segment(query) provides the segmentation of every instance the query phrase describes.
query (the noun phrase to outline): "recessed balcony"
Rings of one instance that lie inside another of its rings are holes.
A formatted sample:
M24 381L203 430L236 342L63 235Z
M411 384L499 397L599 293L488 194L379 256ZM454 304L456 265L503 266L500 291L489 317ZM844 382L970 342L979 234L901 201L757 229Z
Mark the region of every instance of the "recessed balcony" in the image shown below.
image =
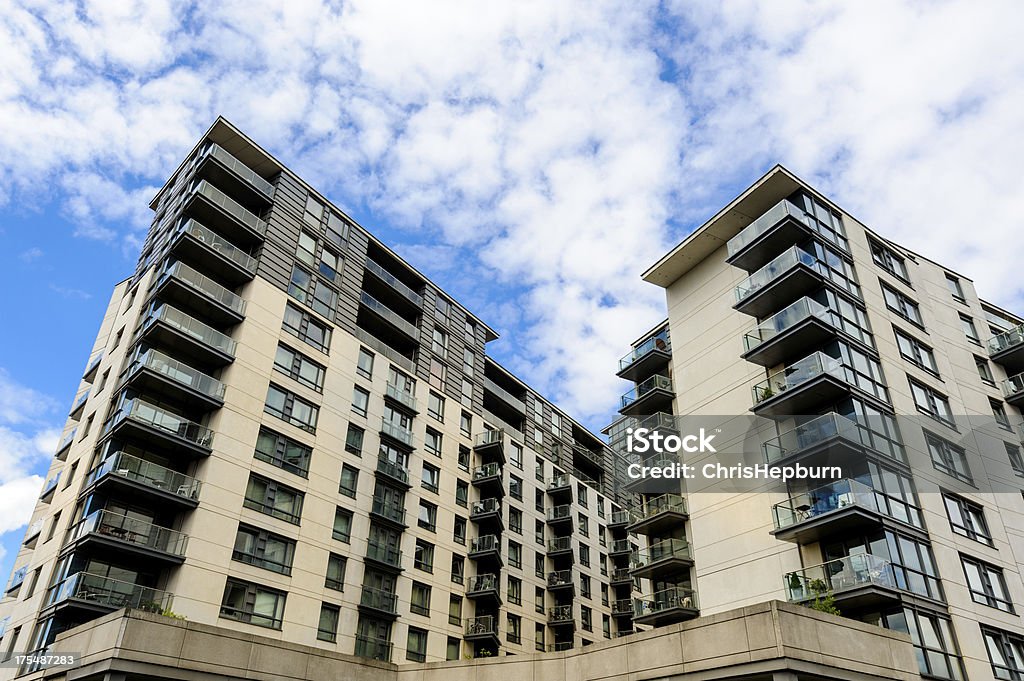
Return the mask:
M202 372L155 349L137 350L125 370L122 387L130 386L145 394L156 394L165 396L184 404L203 406L208 409L216 409L223 405L226 386L217 379Z
M45 481L40 496L40 501L44 503L49 503L52 499L58 484L61 478L63 471L57 471L55 475Z
M381 424L380 433L399 444L412 449L414 445L413 433L409 428L399 423L391 421L386 417L382 417Z
M83 373L82 380L88 383L93 383L98 372L98 369L104 357L104 352L101 351L92 357Z
M988 342L989 355L992 360L1004 366L1008 373L1014 374L1024 370L1024 324L990 338Z
M170 302L197 312L204 317L218 324L235 324L244 320L246 305L245 301L231 290L182 262L172 262L164 268L155 284L155 293L165 302Z
M370 514L372 519L380 520L393 525L400 529L404 529L407 527L406 520L406 511L404 505L390 498L374 496L371 505Z
M654 536L663 536L673 529L681 528L688 517L686 501L681 495L669 493L648 499L633 510L633 521L629 528L633 532Z
M210 179L216 184L230 189L240 195L244 195L247 201L270 206L274 196L274 186L269 182L216 143L209 142L196 161L198 167L197 174Z
M483 602L495 605L500 607L502 601L500 595L500 580L499 575L492 573L486 573L469 578L467 592L467 597L478 602Z
M470 520L480 525L485 525L489 527L496 526L503 529L502 514L502 507L500 499L496 498L488 498L477 501L471 502L470 515Z
M500 641L497 618L492 615L486 615L468 618L464 638L469 641L489 643L495 646L500 645Z
M58 444L55 454L55 458L64 461L77 433L77 425L62 438Z
M548 609L548 625L552 627L564 628L567 627L575 628L575 621L572 605L558 605Z
M700 614L696 592L686 587L676 586L649 594L633 600L633 621L637 624L660 626L695 618Z
M752 388L754 405L751 409L756 415L774 418L793 415L812 414L819 411L821 407L832 404L852 389L847 381L845 368L841 361L817 351L771 375L768 379L757 384Z
M1024 372L1010 377L1003 382L1003 391L1007 402L1019 408L1024 408Z
M503 564L501 553L501 541L499 537L493 534L478 537L471 540L468 554L471 559L480 562L496 562L499 566Z
M418 404L414 394L399 386L387 383L385 393L385 398L409 410L414 413L419 413Z
M643 414L651 414L663 411L671 411L671 404L674 397L673 381L668 377L656 373L620 397L620 407L619 412L624 415L635 416Z
M760 318L770 314L790 304L797 299L812 292L828 280L826 275L827 266L814 255L794 246L777 257L752 274L735 288L735 309L744 314Z
M727 262L748 272L754 272L787 248L801 241L813 233L810 221L804 210L789 201L784 199L752 222L727 242Z
M554 497L568 496L571 500L572 492L571 482L572 478L568 473L558 473L549 478L546 489L548 494Z
M409 472L408 468L404 465L396 461L391 460L383 456L379 456L376 468L376 475L387 481L405 488L411 488Z
M27 575L29 566L25 565L13 572L5 590L5 596L16 596Z
M423 303L422 296L397 278L372 259L368 258L365 262L366 271L373 275L382 282L386 284L417 307L422 307Z
M139 399L123 399L116 410L108 419L104 428L104 435L116 435L120 437L137 437L147 444L155 446L175 452L195 456L207 456L212 452L213 431L203 425Z
M634 576L650 578L669 573L681 573L688 574L688 570L693 564L692 554L688 543L685 539L677 538L672 538L653 543L646 548L634 551L631 562L631 571Z
M617 567L611 570L609 578L609 583L613 586L617 586L632 585L634 580L633 576L629 568Z
M73 609L98 613L105 613L127 607L157 613L163 613L171 609L174 594L131 582L117 580L98 574L79 572L67 577L49 589L44 604L44 609Z
M498 496L504 493L503 482L503 471L501 466L492 462L478 467L473 470L471 483L480 490L482 494L486 493Z
M571 570L560 570L547 573L547 590L553 592L570 594L570 596L575 594L575 587Z
M629 539L619 539L611 542L609 549L609 555L613 557L624 555L629 555L636 549L636 545L632 543Z
M813 299L804 297L759 324L743 336L745 360L767 367L776 366L793 357L798 357L837 335L839 328L838 313Z
M567 525L571 527L572 521L571 505L567 504L555 506L547 509L546 520L548 525L557 526Z
M213 366L222 366L233 362L237 344L231 337L168 304L164 304L156 310L150 311L140 326L138 334L140 338L194 358L204 365Z
M632 617L634 612L632 599L626 598L612 601L610 605L611 607L611 613L613 617L626 616Z
M547 556L551 558L555 558L567 555L571 557L574 556L572 540L570 536L563 536L548 540L547 545Z
M171 252L179 260L191 263L205 270L218 272L218 276L237 285L250 280L255 276L258 260L245 250L229 241L196 220L190 219L182 222L173 233L171 243Z
M609 517L607 527L612 530L617 529L621 529L626 527L633 522L633 516L631 512L627 510L612 511Z
M503 464L505 459L504 452L504 439L505 433L503 429L486 430L476 435L474 442L474 450L482 456L494 456L498 458L499 463Z
M363 586L360 593L359 610L367 613L373 616L383 617L391 619L398 617L397 604L397 594L387 590L367 586Z
M629 353L619 360L619 369L616 375L621 378L635 382L642 380L655 373L659 373L665 369L671 359L671 343L669 334L667 329L646 340L636 347Z
M142 560L178 564L184 561L189 536L170 528L159 526L143 520L105 510L99 510L87 516L69 529L67 545L77 543L82 547L95 545L96 549L107 556L111 550L134 554Z
M415 323L409 321L387 306L363 290L360 294L360 302L362 306L388 325L393 329L403 334L410 339L417 341L419 340L419 330Z
M525 402L500 386L488 377L484 377L484 385L485 391L496 397L514 410L520 414L526 414L526 408Z
M266 222L250 210L207 181L203 180L194 184L185 201L183 214L211 227L234 243L248 245L263 241L266 230Z
M89 397L92 388L88 388L78 395L76 397L69 412L69 417L75 420L79 420L84 410L84 407Z
M29 526L23 540L23 546L30 548L34 548L37 540L41 533L41 531L45 522L45 518L39 518Z
M385 662L390 662L392 657L393 645L388 639L357 634L355 638L355 643L354 654L359 657Z
M887 559L866 553L860 553L783 575L788 601L799 603L811 601L831 593L838 608L845 612L882 609L900 605L901 597L891 563Z
M365 559L379 567L398 572L402 571L401 563L402 553L397 547L383 542L372 540L368 540Z
M144 503L172 504L184 508L194 508L198 503L201 483L194 478L146 460L119 451L109 456L89 472L81 494L86 495L98 490Z

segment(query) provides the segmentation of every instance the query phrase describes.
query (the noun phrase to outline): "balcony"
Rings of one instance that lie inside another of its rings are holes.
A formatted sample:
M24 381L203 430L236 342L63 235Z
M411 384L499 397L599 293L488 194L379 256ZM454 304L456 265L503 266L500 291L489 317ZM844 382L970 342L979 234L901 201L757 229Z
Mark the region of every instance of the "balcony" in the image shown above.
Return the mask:
M894 440L885 440L878 434L853 419L831 412L810 420L762 444L766 463L778 465L789 464L799 460L813 459L817 465L846 465L855 461L862 461L865 455L875 455L905 465L906 460L902 445ZM880 422L878 429L884 432L885 428Z
M628 539L613 540L609 548L609 555L613 557L620 555L630 555L637 547Z
M218 276L236 285L249 281L255 276L258 260L247 252L195 220L190 219L181 223L172 235L171 252L179 260L191 263L204 270L217 272Z
M571 570L560 570L548 573L547 578L547 590L554 592L574 594L575 588Z
M572 498L571 477L568 473L558 473L549 478L547 485L547 493L553 497L558 497L566 494L570 500Z
M640 506L634 509L632 523L629 530L641 534L656 536L663 535L674 527L681 527L688 517L686 500L679 495L670 493L648 499Z
M219 186L227 187L236 192L244 195L251 200L268 205L272 202L274 191L273 185L219 145L210 142L197 160L199 174L212 180Z
M619 529L624 528L633 522L633 517L629 510L620 510L611 512L607 525L609 529Z
M183 214L196 219L216 230L234 243L251 244L263 241L267 225L260 217L205 180L196 183L186 199Z
M113 491L117 496L139 501L172 504L185 508L194 508L198 503L201 484L199 480L154 463L119 451L108 457L92 470L88 474L82 493L87 494L94 490Z
M229 336L169 305L165 304L158 309L149 313L139 328L139 337L189 356L193 357L205 365L223 366L233 361L237 343Z
M414 413L419 412L416 398L414 394L398 386L388 383L386 386L385 397L390 400L407 409Z
M372 274L382 282L388 285L398 293L416 306L421 308L423 304L423 299L421 295L402 282L376 262L368 258L365 262L366 271Z
M485 601L500 606L502 602L500 596L500 579L498 575L490 573L469 577L467 592L467 597L477 601Z
M634 611L633 608L633 601L628 598L624 599L619 599L611 602L611 612L612 616L628 616L632 617Z
M503 429L495 429L493 430L486 430L480 433L475 437L474 444L474 450L481 455L496 455L501 463L504 463L504 443L505 433Z
M671 410L671 404L674 397L673 381L665 375L655 374L639 384L620 398L620 407L619 412L624 415L633 416Z
M609 583L613 586L633 585L633 577L629 568L614 568L611 572L609 578Z
M989 355L992 360L1004 366L1008 373L1016 374L1024 369L1024 324L989 339L988 344Z
M64 461L77 433L77 426L76 426L64 436L58 444L55 454L55 458Z
M526 407L525 403L522 399L515 396L500 386L488 377L484 377L484 386L485 390L512 408L520 414L526 414Z
M417 327L414 323L410 322L394 311L364 291L360 295L360 302L364 307L389 325L394 329L404 334L411 339L417 341L419 340L419 331Z
M503 528L502 517L502 508L500 499L496 498L488 498L472 502L470 512L470 521L480 524L495 525Z
M560 525L567 522L571 527L572 519L571 507L568 503L563 505L555 506L547 509L546 518L547 524L552 525Z
M170 610L173 598L171 593L129 582L109 578L99 574L80 572L71 575L49 589L44 604L44 608L71 608L99 613L105 613L124 608L131 608L160 613Z
M548 540L547 545L547 556L553 558L567 554L573 556L573 547L571 537L567 536L558 537Z
M69 417L78 421L84 409L85 405L92 390L87 388L87 389L76 397L69 412Z
M1024 372L1010 377L1003 382L1003 391L1007 402L1019 408L1024 408Z
M395 461L390 460L384 456L379 456L376 468L377 477L382 477L391 482L406 488L411 488L408 468L404 465Z
M402 571L401 562L402 552L395 546L391 546L385 543L369 540L367 543L367 550L365 555L365 559L374 563L379 566L387 568L393 571Z
M633 600L633 619L635 624L659 626L696 618L699 614L699 609L696 591L680 586L674 586Z
M642 380L656 373L663 371L671 359L671 343L667 329L647 339L619 360L617 376L621 378L635 382Z
M735 309L744 314L760 318L780 309L799 298L812 292L829 280L827 275L828 267L815 256L794 245L748 277L735 288Z
M748 272L752 272L761 267L784 250L814 233L809 219L804 210L789 201L784 199L752 222L735 236L727 242L727 262Z
M492 462L474 469L472 475L472 484L476 487L483 493L491 493L497 495L503 494L503 471L500 465Z
M39 518L29 526L23 540L23 546L30 548L34 548L36 541L41 533L41 531L45 522L45 518Z
M558 605L548 609L548 625L554 627L574 627L575 623L572 605Z
M169 528L158 526L143 520L105 510L99 510L89 515L70 528L66 545L77 543L82 546L95 546L101 555L108 556L110 551L119 551L131 553L146 561L161 562L179 564L184 561L188 539L188 535Z
M744 360L767 367L776 366L795 356L799 356L835 337L839 331L839 317L837 313L813 299L804 297L769 318L744 335Z
M383 497L373 496L370 513L372 519L382 520L396 526L400 529L406 529L406 511L404 505Z
M633 553L631 564L631 572L633 576L652 578L656 575L662 575L666 573L688 574L688 570L693 564L693 560L689 545L685 539L671 538L650 545L645 549L641 549Z
M465 631L465 639L468 641L478 641L490 643L496 646L500 645L498 625L496 616L490 615L468 618Z
M93 383L98 372L98 369L104 357L104 353L102 351L92 357L83 373L82 380L88 383Z
M194 456L207 456L212 452L213 433L210 429L200 424L139 399L124 399L117 409L108 419L104 428L104 435L116 435L120 437L138 437L148 445L159 446L176 453L188 453Z
M759 416L772 417L811 414L819 411L822 406L830 405L852 390L845 377L845 369L841 361L819 351L784 368L752 388L754 405L750 410Z
M40 501L44 503L49 503L55 491L61 477L63 471L59 471L53 476L45 481L40 496Z
M212 279L181 262L173 262L166 266L155 283L155 292L165 302L173 303L197 312L217 324L235 324L244 320L246 305L245 301L232 291Z
M25 565L13 572L10 580L5 590L5 596L16 596L27 575L29 566Z
M398 618L397 603L397 595L393 592L378 588L363 586L361 590L359 605L359 610L366 612L374 616L383 616L389 618Z
M471 540L468 554L471 559L477 561L493 561L500 565L503 564L501 553L501 542L499 536L493 535L484 535Z
M126 368L122 387L131 386L144 393L162 395L189 405L202 405L208 409L216 409L224 404L225 386L219 380L152 348L137 353Z
M874 610L900 604L901 599L891 564L888 560L868 553L862 553L848 556L819 565L788 573L784 577L784 585L788 600L797 603L811 601L831 592L837 605L844 613L861 610Z
M577 445L573 447L573 463L576 468L582 466L589 466L600 471L604 471L603 452L599 453L593 451L582 445Z
M354 653L356 656L383 662L390 662L392 657L393 644L387 639L356 634Z
M385 436L406 447L413 448L414 446L413 434L411 430L400 424L388 420L387 417L382 417L381 424L380 433Z

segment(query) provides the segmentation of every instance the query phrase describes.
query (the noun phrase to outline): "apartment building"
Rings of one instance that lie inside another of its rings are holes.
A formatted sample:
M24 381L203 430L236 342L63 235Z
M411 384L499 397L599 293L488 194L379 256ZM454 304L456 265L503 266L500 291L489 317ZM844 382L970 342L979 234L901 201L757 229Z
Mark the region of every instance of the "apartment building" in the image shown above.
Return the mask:
M750 462L784 465L840 464L844 479L763 480L742 491L713 481L628 481L629 490L638 492L632 528L646 535L651 594L637 601L636 622L659 625L693 617L709 615L773 599L836 608L841 615L910 634L922 677L944 679L1024 679L1024 582L1024 466L1020 407L1024 406L1024 331L1021 318L979 298L971 279L894 243L861 223L782 167L775 167L644 273L644 280L666 289L668 321L641 336L620 363L618 375L635 383L621 401L621 417L606 430L613 446L622 451L626 428L644 426L675 433L682 417L740 421ZM683 461L707 461L701 454L682 454ZM636 460L650 464L664 455L646 454Z
M154 221L133 275L115 287L2 603L4 659L19 651L44 652L61 633L126 606L304 646L402 664L578 647L633 631L628 558L643 542L626 532L620 471L605 443L486 355L496 333L231 124L219 118L153 199Z

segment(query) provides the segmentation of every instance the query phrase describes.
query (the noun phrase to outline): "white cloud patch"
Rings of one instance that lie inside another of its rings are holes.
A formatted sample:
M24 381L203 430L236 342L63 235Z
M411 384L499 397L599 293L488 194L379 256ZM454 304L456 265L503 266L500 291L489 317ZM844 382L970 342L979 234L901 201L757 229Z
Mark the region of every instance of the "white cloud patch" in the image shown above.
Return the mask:
M1024 303L1015 266L1024 254L1017 227L1024 203L1024 180L1016 167L1024 146L1017 129L1024 102L1024 51L1013 30L1024 21L1021 3L953 0L925 7L916 2L734 2L722 7L689 3L405 3L359 0L341 5L299 0L287 4L231 1L196 6L174 1L110 3L0 1L0 203L53 190L81 236L137 246L149 221L147 200L217 113L224 114L339 202L360 207L373 231L381 221L397 229L411 259L509 337L494 346L511 368L576 414L603 418L624 388L611 374L630 340L664 315L661 291L639 282L639 274L673 243L777 160L814 182L870 225L977 279L980 293L1010 307Z

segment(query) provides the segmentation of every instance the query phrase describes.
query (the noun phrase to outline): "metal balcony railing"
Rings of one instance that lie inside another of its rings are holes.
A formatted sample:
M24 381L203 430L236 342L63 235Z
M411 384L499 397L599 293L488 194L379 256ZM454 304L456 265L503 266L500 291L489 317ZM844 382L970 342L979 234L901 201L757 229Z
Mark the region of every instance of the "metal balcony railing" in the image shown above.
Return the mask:
M378 457L377 471L403 483L408 485L409 479L409 472L407 467L394 461L392 461L383 456Z
M813 255L796 246L793 246L752 274L735 288L735 300L740 302L748 298L797 266L803 264L817 272L824 274L827 270L826 266Z
M414 394L398 386L388 383L386 386L386 395L391 398L415 411L417 410L417 401Z
M80 572L71 575L49 589L46 600L46 606L54 605L68 600L82 601L114 609L127 607L161 613L169 610L173 597L171 593L129 582L109 578L102 575L85 572Z
M988 348L990 355L998 354L1010 348L1024 344L1024 325L1021 325L999 334L989 339L988 344Z
M775 226L784 218L789 216L806 225L810 226L805 211L789 201L784 199L756 219L727 242L727 251L730 258Z
M383 589L366 586L361 587L360 605L391 613L397 613L397 594Z
M388 420L387 417L382 416L381 425L381 432L390 437L408 446L413 446L413 434L411 430L399 424Z
M360 297L361 302L367 307L408 335L414 338L419 338L419 333L416 325L408 321L388 307L363 290Z

